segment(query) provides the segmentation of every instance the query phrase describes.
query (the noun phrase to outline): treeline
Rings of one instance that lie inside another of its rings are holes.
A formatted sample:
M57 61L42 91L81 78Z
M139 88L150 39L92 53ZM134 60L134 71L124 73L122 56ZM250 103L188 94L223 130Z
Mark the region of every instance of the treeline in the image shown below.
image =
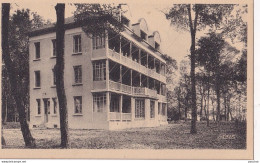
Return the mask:
M190 59L181 61L179 68L180 77L178 82L175 87L168 90L169 105L168 116L173 120L192 120L191 132L195 131L194 127L196 120L205 120L209 126L209 120L218 121L223 120L227 121L234 120L242 121L246 120L246 113L247 75L247 23L245 19L247 12L247 5L174 5L165 16L172 22L172 25L190 32L192 44L191 49L191 54L187 55ZM204 31L204 35L193 38L196 34L196 30L200 32ZM196 15L193 22L189 14L193 12Z

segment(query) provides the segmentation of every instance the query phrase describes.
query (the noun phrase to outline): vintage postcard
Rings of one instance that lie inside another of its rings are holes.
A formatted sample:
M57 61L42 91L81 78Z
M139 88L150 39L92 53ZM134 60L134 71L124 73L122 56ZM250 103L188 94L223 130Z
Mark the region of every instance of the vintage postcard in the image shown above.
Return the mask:
M253 160L253 28L253 0L206 1L176 0L151 1L147 0L93 1L25 1L7 1L1 3L1 40L2 44L1 87L1 141L0 158L44 158L151 159L244 159Z

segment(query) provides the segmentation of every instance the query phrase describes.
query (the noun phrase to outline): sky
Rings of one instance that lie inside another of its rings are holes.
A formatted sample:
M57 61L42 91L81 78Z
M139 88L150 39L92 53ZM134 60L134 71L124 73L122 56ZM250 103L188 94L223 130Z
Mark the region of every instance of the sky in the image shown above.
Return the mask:
M190 41L190 37L188 32L180 31L176 30L175 28L170 25L170 21L166 19L166 18L162 10L164 10L170 6L170 4L162 3L159 4L147 3L146 4L129 2L128 6L124 6L123 10L124 9L128 10L126 14L131 21L132 24L138 22L138 19L143 18L145 19L148 25L148 29L151 33L154 31L158 31L160 34L162 42L161 43L161 48L163 53L168 55L175 59L179 63L189 53ZM56 15L55 8L56 3L48 3L40 1L36 3L38 4L28 2L24 1L26 2L12 4L11 13L15 11L16 9L29 8L31 12L36 12L45 19L49 19L54 22L56 19ZM73 11L76 9L73 5L66 4L65 11L65 17L69 17L73 15Z

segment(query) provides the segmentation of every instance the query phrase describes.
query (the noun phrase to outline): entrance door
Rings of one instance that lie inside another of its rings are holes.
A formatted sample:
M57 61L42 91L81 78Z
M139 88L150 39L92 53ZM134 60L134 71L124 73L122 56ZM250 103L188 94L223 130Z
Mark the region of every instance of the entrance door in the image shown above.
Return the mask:
M47 123L48 123L48 116L50 113L50 99L43 99L44 103L44 122Z

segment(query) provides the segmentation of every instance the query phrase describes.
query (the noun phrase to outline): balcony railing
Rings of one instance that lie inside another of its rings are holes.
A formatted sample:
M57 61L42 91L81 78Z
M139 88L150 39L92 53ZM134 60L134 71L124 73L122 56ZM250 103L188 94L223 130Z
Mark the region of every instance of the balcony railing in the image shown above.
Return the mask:
M109 84L109 90L112 90L128 94L130 95L145 96L149 97L166 99L166 97L162 95L158 95L158 98L157 96L157 92L158 91L154 90L144 87L135 87L123 84L118 82L112 81L110 79ZM107 89L106 86L106 82L104 81L94 81L93 86L93 88L94 90Z
M109 115L109 119L112 120L120 120L121 118L120 112L110 112Z
M121 83L116 82L112 81L109 81L109 88L112 90L120 91L121 89Z
M133 90L133 94L136 95L145 95L145 88L143 87L133 87L132 90Z
M132 93L132 92L131 88L133 87L123 84L121 84L121 88L123 92L130 94Z
M116 60L120 61L120 54L117 52L113 50L109 49L109 56Z
M157 97L157 93L156 90L154 90L144 87L133 87L132 90L133 90L133 94L136 95L142 95L156 98Z
M117 52L111 49L108 49L109 53L108 56L113 60L123 64L128 67L134 70L142 73L146 75L156 79L159 80L164 80L162 81L166 82L166 77L161 74L156 72L155 69L150 69L146 67L126 56L121 55Z
M122 120L125 120L130 121L132 117L132 114L130 113L122 113Z
M126 113L114 112L110 112L109 115L110 119L109 117L109 120L117 121L121 120L126 121L131 121L132 115L131 113Z

